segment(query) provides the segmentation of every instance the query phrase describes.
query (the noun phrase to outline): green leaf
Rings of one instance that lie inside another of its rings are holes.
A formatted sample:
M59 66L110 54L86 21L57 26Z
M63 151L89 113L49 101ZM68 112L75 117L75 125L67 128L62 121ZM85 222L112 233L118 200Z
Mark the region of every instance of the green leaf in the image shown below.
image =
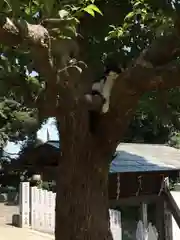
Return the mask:
M93 4L90 4L88 7L92 9L94 11L100 14L100 15L104 15L103 14L97 6Z
M11 3L12 9L16 16L19 16L20 10L20 1L18 0L14 0L16 1L12 0L10 1Z
M123 31L122 29L119 29L117 33L117 37L122 37L124 32Z
M113 38L117 38L118 33L116 32L118 31L110 31L108 36L105 37L105 41L107 41Z
M73 26L63 26L65 27L61 28L60 35L62 35L62 34L67 37L73 37L77 36L76 28Z
M63 19L67 17L68 17L69 13L68 11L62 9L62 11L61 9L58 13L61 19Z
M68 23L75 26L81 22L76 18L74 17L70 18L67 19L67 23Z
M95 15L94 10L88 7L87 7L82 10L88 13L92 16L94 17Z
M1 110L0 112L0 117L6 119L7 119L7 117Z
M10 10L12 10L12 8L11 1L9 0L4 0L5 4L6 3Z
M103 39L106 41L110 40L112 38L109 36L107 36Z
M78 66L77 65L72 67L76 68L79 73L82 73L82 69Z
M95 16L95 12L99 13L99 14L103 15L99 8L95 5L93 4L88 5L87 7L83 8L83 12L84 11L88 13L94 17Z
M135 7L139 7L140 3L141 4L143 3L140 1L136 1L138 2L134 2L136 3L132 6Z
M135 14L134 12L131 12L127 14L125 18L125 20L127 20L133 17Z

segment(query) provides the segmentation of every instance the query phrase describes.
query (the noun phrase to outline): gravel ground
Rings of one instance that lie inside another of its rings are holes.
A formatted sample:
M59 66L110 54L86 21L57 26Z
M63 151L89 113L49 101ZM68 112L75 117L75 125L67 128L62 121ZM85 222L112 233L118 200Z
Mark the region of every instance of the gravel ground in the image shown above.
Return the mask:
M22 228L18 228L11 226L12 220L12 215L14 214L18 214L19 212L18 206L9 206L2 203L0 203L0 240L8 240L12 239L17 240L54 240L54 236L48 234L44 234L39 232L33 231L29 229Z
M17 240L54 240L54 237L50 235L44 234L26 229L16 228L11 226L5 225L7 226L0 226L0 240L12 240L10 239Z
M13 214L17 214L19 213L19 209L18 206L10 206L3 204L5 203L0 203L0 226L6 225L8 224L12 224L12 216Z

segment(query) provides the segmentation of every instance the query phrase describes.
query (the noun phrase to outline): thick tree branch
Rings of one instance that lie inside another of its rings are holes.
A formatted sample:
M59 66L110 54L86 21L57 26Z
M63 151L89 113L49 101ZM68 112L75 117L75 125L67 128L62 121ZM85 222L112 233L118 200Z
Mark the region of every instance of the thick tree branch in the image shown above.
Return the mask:
M135 92L140 92L143 94L144 92L156 90L166 90L180 86L180 63L176 60L173 61L162 66L154 67L149 63L144 63L144 66L139 64L136 65L130 69L130 68L126 70L123 74L118 77L117 81L123 78L127 85L128 85L130 89L134 89Z
M57 80L57 75L55 70L53 67L51 55L50 37L47 29L40 25L29 24L25 21L21 21L13 22L8 18L4 18L0 20L0 42L5 45L10 46L24 46L28 50L30 50L31 55L34 62L35 68L38 73L42 75L46 82L45 100L45 104L41 104L41 109L50 115L54 115L54 111L53 106L56 107L57 88L56 84Z
M22 39L19 33L19 31L18 29L12 22L9 18L5 18L4 15L0 20L0 42L3 44L10 46L17 46L21 44L22 43Z
M141 96L147 91L156 90L163 90L173 88L180 85L179 77L180 75L180 69L179 65L175 60L180 52L180 39L176 30L170 35L161 37L157 39L150 45L148 49L144 50L128 69L127 69L117 78L111 94L110 110L107 114L100 116L100 127L101 139L111 142L111 147L115 147L122 135L126 127L128 124ZM58 76L56 70L53 66L51 52L51 43L49 34L46 28L40 25L32 25L25 22L13 22L7 18L5 20L0 22L0 42L9 46L18 46L22 45L27 49L29 49L35 64L37 71L43 76L46 81L47 86L46 87L45 101L42 105L48 107L48 111L53 109L53 106L56 106L57 97L59 93L58 84ZM66 86L62 89L67 93L69 87L74 90L78 101L78 97L77 93L84 91L85 85L78 82L76 88L73 87L76 85L75 80L71 82L73 86ZM102 105L102 100L97 97L91 99L91 103L89 103L88 109L96 109L100 110ZM67 97L63 91L61 95L65 96L64 101ZM70 102L74 99L70 96Z
M117 145L124 133L137 107L139 100L144 93L148 91L157 90L166 90L180 86L180 65L176 59L180 51L180 39L176 32L174 32L169 36L165 36L155 40L149 48L143 51L133 64L121 74L117 78L112 90L111 97L110 106L110 110L101 120L101 125L100 129L103 136L104 137L100 139L103 141L108 139L110 148L114 151Z

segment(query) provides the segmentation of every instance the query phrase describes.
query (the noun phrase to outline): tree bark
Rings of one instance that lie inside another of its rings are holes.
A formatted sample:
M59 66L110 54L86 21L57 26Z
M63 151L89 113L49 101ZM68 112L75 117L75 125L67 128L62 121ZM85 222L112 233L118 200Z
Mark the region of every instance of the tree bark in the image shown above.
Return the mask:
M102 166L103 158L95 153L91 154L92 149L88 146L81 152L68 153L68 149L66 149L66 153L64 157L61 157L60 161L61 161L57 185L58 186L56 204L56 229L55 234L56 240L99 240L112 239L109 230L108 200L108 175L107 166ZM95 164L98 156L99 159ZM92 156L85 157L89 155Z
M109 206L108 201L108 177L110 157L105 150L107 146L100 146L98 142L88 131L88 123L86 120L86 113L80 108L76 111L68 109L65 117L60 119L60 123L58 124L61 138L61 153L58 172L57 187L56 210L56 227L55 234L56 240L99 240L112 239L109 229L109 215L108 210Z
M56 240L99 240L112 239L109 229L108 204L108 173L111 156L126 129L140 98L145 92L153 90L165 90L179 86L180 68L179 62L173 62L180 51L179 34L179 24L176 27L178 31L173 31L171 36L163 36L157 39L145 50L140 55L117 79L111 94L110 109L108 113L100 119L97 133L94 135L89 133L89 119L87 103L80 102L86 92L85 87L91 83L84 78L85 81L76 81L76 76L72 74L73 78L63 81L62 77L58 84L57 72L52 63L50 36L47 30L40 25L26 24L29 30L23 32L23 28L8 18L0 20L0 43L10 47L13 46L19 47L22 45L29 50L34 61L37 72L45 79L46 87L43 96L43 104L36 104L40 112L46 113L44 117L56 116L59 123L59 129L61 140L61 152L58 171L56 213ZM57 108L56 106L60 107L58 113L56 112ZM66 83L64 87L60 83ZM27 32L28 36L23 34ZM84 28L87 29L86 23Z

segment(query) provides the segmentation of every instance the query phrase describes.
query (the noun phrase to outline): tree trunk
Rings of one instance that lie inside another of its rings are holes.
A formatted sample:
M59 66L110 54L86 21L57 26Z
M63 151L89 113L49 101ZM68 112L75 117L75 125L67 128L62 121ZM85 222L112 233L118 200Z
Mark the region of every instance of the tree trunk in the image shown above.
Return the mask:
M64 152L64 156L60 158L59 172L57 186L56 216L56 240L101 240L110 239L108 227L109 222L108 207L108 165L103 162L105 162L102 156L93 149L87 144L86 148L79 152L78 146L74 145L74 152L69 151L68 146Z
M117 91L114 90L113 95L111 110L106 116L100 115L96 122L96 131L92 134L90 133L89 118L89 112L86 104L76 92L81 91L81 84L78 90L76 85L72 85L70 94L66 93L66 98L63 99L65 104L60 104L60 111L58 111L57 120L60 138L60 143L61 153L58 170L56 207L56 230L55 232L56 240L112 240L111 233L109 227L109 210L108 185L109 165L112 159L112 156L115 151L121 137L126 129L136 107L141 94L136 92L130 88L124 80L120 79L121 84ZM72 74L74 82L75 74ZM119 101L119 94L121 98Z
M109 206L108 195L108 176L110 159L105 152L106 146L100 147L95 138L92 137L88 130L88 122L85 114L79 111L73 112L68 110L69 114L69 117L64 117L64 121L60 121L61 127L61 154L58 172L57 187L56 210L56 228L55 232L56 240L111 240L112 238L109 229L109 214L108 210Z

